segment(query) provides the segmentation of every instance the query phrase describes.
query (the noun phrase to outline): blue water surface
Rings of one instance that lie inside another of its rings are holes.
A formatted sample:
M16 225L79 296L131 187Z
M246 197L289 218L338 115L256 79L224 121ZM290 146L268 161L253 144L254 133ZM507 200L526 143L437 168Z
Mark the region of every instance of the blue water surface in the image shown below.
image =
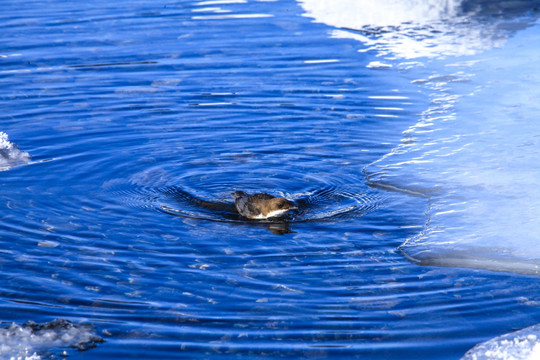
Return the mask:
M363 168L393 151L406 131L429 105L429 93L411 82L410 75L367 66L378 59L374 52L358 52L359 43L353 39L328 37L328 26L301 15L305 12L295 1L106 1L71 2L31 1L3 1L1 7L0 88L0 130L32 157L31 162L0 173L0 320L3 324L44 323L59 318L92 325L105 342L83 353L57 344L36 354L45 360L66 350L72 359L200 359L267 358L458 359L475 344L501 334L540 323L540 281L539 277L461 268L420 266L409 261L397 248L424 228L429 199L368 185ZM232 203L231 193L236 190L266 192L296 201L301 208L284 223L245 222L232 212L203 204Z

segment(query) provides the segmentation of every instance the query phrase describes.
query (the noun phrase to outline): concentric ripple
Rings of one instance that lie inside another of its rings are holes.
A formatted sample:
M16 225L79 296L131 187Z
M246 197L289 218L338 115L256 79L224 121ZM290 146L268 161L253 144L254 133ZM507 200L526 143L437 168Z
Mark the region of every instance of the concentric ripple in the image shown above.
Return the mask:
M294 202L299 210L292 211L285 217L283 221L292 222L329 221L349 217L358 217L375 210L381 202L374 195L366 194L355 194L350 192L342 191L335 187L329 187L302 193L282 194L275 195L284 196ZM220 199L207 199L199 198L178 187L171 187L163 190L157 190L162 193L158 201L159 208L169 214L191 218L216 221L228 222L246 221L236 213L233 202L225 202ZM267 220L264 222L276 222L276 220Z
M368 192L353 192L344 187L332 186L318 189L306 194L302 194L297 197L295 193L293 197L298 205L299 210L294 220L299 222L312 221L328 221L340 219L344 219L350 217L355 218L376 210L382 204L382 199Z
M111 189L117 197L131 206L148 208L152 208L167 214L187 218L220 222L278 223L319 222L344 220L360 217L377 209L383 204L383 199L369 190L365 185L356 190L354 183L361 183L356 179L335 178L324 179L313 176L305 177L304 188L295 183L295 188L287 189L290 184L287 179L298 177L296 173L279 172L259 188L234 182L227 183L222 180L227 177L227 173L194 173L179 179L172 174L162 170L158 171L149 170L132 176L129 184L112 182ZM295 203L298 209L290 212L284 218L253 221L241 217L237 212L230 194L237 190L243 190L249 193L264 192L277 196L284 197ZM261 183L260 179L252 182Z

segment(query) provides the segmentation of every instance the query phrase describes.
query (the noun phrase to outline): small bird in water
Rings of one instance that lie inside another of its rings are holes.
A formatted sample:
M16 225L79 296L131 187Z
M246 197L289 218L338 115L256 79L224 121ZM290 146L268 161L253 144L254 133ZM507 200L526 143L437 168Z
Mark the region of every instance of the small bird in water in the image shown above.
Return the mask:
M286 198L277 197L264 193L248 194L242 191L236 191L230 195L235 199L235 207L240 215L250 219L265 219L284 216L290 210L296 209L293 203L289 202Z

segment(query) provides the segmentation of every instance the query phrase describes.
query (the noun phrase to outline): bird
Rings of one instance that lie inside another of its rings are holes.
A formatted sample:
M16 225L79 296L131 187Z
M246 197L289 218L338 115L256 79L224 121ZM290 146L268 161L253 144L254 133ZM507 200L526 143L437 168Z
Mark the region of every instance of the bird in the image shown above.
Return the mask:
M296 209L293 203L282 197L277 197L264 193L248 194L242 191L236 191L230 195L235 199L235 205L236 209L240 215L249 219L265 219L281 217L285 215L288 211Z

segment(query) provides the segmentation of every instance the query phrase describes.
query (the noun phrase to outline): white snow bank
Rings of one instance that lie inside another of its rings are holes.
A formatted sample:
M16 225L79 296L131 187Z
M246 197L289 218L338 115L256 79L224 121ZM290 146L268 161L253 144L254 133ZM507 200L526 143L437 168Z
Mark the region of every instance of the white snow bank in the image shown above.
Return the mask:
M334 27L330 32L357 39L384 60L429 57L443 58L425 60L422 67L408 66L405 76L432 100L427 108L417 119L411 118L412 126L404 132L402 142L380 160L366 167L367 180L374 186L427 196L430 201L425 230L407 242L400 248L411 260L423 265L457 266L540 275L540 189L537 184L540 177L540 105L540 48L530 45L540 43L540 24L532 10L540 1L501 1L496 8L488 0L464 1L383 0L379 1L355 0L299 0L309 17ZM398 64L389 71L402 71Z

